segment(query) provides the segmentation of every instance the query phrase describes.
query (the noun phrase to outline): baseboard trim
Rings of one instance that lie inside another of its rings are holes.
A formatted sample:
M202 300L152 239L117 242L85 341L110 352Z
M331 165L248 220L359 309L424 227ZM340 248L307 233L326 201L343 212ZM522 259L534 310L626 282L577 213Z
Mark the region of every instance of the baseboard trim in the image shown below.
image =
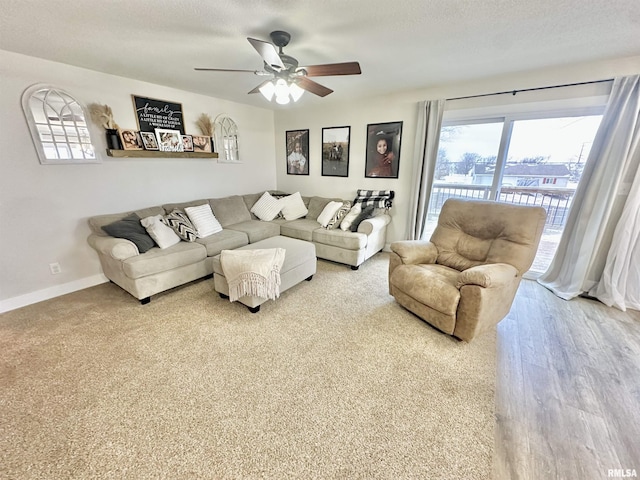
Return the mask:
M26 294L0 301L0 313L6 312L53 298L87 288L110 281L102 274L92 276L84 278L71 282L40 290Z

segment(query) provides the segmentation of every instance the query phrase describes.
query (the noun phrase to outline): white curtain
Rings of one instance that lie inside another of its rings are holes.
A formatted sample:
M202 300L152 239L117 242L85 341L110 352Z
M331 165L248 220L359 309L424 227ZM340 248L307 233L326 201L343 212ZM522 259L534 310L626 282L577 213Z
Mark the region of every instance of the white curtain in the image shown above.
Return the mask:
M613 306L624 311L628 308L640 310L640 169L636 169L635 177L621 216L615 231L601 280L595 288L588 293L609 306ZM636 128L632 154L637 159L640 155L640 121ZM638 159L635 164L640 163Z
M409 210L410 214L406 238L410 240L420 239L425 226L437 158L438 146L444 110L445 99L419 102L416 136L413 183Z
M618 78L614 80L610 96L579 185L576 191L566 225L556 253L548 270L537 281L562 298L568 300L592 289L601 278L612 241L612 233L620 218L625 198L625 178L637 171L639 158L637 153L639 112L640 108L640 75ZM634 250L626 246L630 253Z

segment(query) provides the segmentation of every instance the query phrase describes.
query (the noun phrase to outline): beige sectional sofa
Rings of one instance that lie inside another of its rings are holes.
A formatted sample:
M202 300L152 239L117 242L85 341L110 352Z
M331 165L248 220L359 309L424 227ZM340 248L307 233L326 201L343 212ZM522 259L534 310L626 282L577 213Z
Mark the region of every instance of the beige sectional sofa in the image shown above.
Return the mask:
M373 217L362 221L355 232L323 228L316 220L329 201L344 201L336 198L312 197L301 197L309 213L303 218L288 221L283 218L266 221L259 220L251 211L252 206L260 199L264 192L253 194L237 195L156 206L128 212L95 216L88 219L91 232L87 242L96 250L106 277L144 303L148 303L152 295L213 274L213 258L223 250L233 249L268 238L279 235L305 240L315 244L317 257L348 265L355 271L365 260L384 248L387 226L392 218L382 209ZM214 215L222 227L222 231L191 242L182 241L165 249L154 247L141 254L134 243L126 239L109 236L102 228L135 212L140 218L158 215L165 215L177 209L206 204L210 205Z

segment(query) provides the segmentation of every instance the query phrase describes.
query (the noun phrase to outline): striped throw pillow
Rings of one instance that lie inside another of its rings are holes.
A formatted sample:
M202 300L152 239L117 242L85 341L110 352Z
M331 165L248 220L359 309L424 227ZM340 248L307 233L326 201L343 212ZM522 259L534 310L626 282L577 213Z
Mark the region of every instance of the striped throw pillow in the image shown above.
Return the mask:
M253 213L262 221L270 221L274 219L282 209L283 205L279 200L271 196L268 192L265 192L256 203L252 206L251 211Z
M325 228L328 229L337 229L340 225L340 224L343 219L351 209L351 201L345 201L335 214L333 216Z
M176 209L165 216L165 221L176 233L181 239L191 243L196 240L197 234L196 229L189 219L186 213Z
M223 230L222 226L214 216L209 203L194 207L186 207L185 210L191 221L196 228L198 238L203 238L219 232Z

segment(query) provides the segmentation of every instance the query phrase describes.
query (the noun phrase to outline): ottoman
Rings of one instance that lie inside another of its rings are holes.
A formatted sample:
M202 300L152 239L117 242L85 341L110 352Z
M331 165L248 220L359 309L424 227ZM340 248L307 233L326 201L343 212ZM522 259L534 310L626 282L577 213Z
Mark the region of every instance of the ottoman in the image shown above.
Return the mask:
M315 273L317 260L314 243L282 236L275 236L241 247L235 250L253 250L258 249L281 248L286 249L285 258L280 272L281 282L280 289L281 293L304 280L310 281ZM229 291L227 282L222 269L219 255L213 257L214 287L221 297L228 298ZM266 298L250 296L240 297L239 302L247 306L252 313L258 312L261 304L265 302Z

